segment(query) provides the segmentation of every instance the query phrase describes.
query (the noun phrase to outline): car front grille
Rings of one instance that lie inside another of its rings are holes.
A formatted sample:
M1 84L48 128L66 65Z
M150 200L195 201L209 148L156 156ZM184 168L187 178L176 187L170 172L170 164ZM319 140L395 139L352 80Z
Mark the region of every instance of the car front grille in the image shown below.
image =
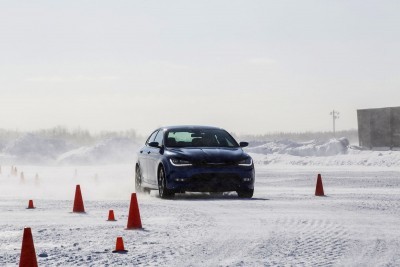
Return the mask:
M235 190L240 184L240 178L238 175L230 173L205 173L193 175L190 179L190 184L199 189L206 191L212 191L217 190L223 188L227 191L230 190Z
M222 162L218 163L202 161L203 162L195 162L194 164L195 166L210 167L223 167L236 166L237 164L238 163L230 162Z

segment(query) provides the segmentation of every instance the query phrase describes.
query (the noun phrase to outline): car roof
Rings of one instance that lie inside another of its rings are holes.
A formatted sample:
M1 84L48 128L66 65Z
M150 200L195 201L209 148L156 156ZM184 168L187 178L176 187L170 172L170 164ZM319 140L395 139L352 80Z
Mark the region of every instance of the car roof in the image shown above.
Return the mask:
M160 129L166 130L170 130L187 129L194 129L192 130L199 129L218 129L223 130L222 128L218 127L210 126L192 125L177 125L173 126L168 126L160 127Z

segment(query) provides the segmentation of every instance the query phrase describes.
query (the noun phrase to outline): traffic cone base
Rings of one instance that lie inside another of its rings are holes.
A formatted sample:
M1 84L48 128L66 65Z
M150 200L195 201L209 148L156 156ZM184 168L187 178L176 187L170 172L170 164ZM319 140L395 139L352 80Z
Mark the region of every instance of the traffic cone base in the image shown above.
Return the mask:
M123 254L128 252L128 250L120 250L116 251L118 250L113 250L112 253L118 253Z
M318 174L317 183L316 185L315 196L325 196L324 193L324 191L322 181L321 174Z
M120 250L116 251L118 250L113 250L112 253L118 253L123 254L128 252L128 250Z
M36 267L38 266L37 261L32 235L31 228L24 228L24 230L22 244L19 267L20 266L21 267L29 266Z
M116 249L111 252L116 253L125 253L129 251L125 250L123 241L122 237L117 237L116 244Z
M129 210L128 221L126 230L137 229L142 229L142 225L141 221L139 208L137 200L136 193L132 193L131 197L131 201Z

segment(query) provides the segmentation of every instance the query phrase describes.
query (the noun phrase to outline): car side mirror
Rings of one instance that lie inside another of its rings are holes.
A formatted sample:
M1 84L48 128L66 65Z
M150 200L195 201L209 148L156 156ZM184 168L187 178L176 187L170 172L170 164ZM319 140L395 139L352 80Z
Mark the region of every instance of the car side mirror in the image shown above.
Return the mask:
M157 142L151 142L147 144L151 147L158 148L159 148L159 143Z
M246 147L250 144L247 142L241 142L239 143L240 147Z

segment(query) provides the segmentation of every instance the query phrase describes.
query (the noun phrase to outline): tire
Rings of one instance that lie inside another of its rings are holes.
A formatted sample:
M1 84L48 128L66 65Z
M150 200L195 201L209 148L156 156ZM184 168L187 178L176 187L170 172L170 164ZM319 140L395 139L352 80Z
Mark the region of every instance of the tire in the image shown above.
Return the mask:
M151 189L147 188L143 188L143 193L148 194L152 193L151 192Z
M166 179L165 172L163 167L160 167L158 173L158 182L159 194L160 198L165 199L173 198L175 196L175 192L174 191L167 188L166 185Z
M135 172L135 189L137 193L150 193L150 190L142 187L142 178L140 170L140 168L137 164Z
M238 190L237 193L239 198L251 198L253 197L254 189L247 189L245 190Z

